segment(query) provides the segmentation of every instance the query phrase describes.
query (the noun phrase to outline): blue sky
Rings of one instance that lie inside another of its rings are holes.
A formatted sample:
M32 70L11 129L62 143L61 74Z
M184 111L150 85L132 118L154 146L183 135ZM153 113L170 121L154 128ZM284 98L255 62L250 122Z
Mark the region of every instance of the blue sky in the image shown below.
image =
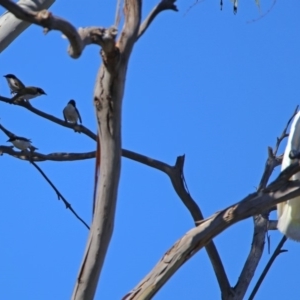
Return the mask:
M217 1L205 0L184 14L193 1L178 1L179 12L163 12L154 22L134 48L129 66L124 99L122 132L124 148L173 164L178 155L186 154L185 175L192 196L207 216L238 201L256 189L263 171L267 153L267 146L273 146L300 99L299 82L300 54L299 31L299 1L278 1L272 11L258 22L247 22L260 16L254 1L240 0L237 16L233 14L231 1L226 0L222 12ZM70 298L86 243L88 232L60 202L51 188L29 163L4 155L1 159L0 181L1 185L0 235L1 299L64 300ZM166 174L123 158L115 229L95 299L120 299L138 283L153 267L161 257L193 224L192 218L177 196ZM75 99L85 126L95 131L96 126L92 102L93 89L97 70L101 62L97 45L88 47L78 60L71 59L66 53L67 43L57 31L44 36L40 27L31 26L0 55L0 92L1 96L9 96L9 91L1 74L14 73L26 84L42 87L48 95L32 100L31 105L62 118L62 109L71 98ZM95 142L83 135L49 122L20 107L0 103L1 124L16 134L31 139L41 153L93 151ZM158 300L173 299L221 299L217 282L205 251L200 251L175 274L154 298ZM77 162L44 162L39 164L76 210L89 223L91 219L94 166L94 160ZM297 259L300 245L289 240L284 247L289 252L279 256L255 299L299 299ZM252 220L248 219L233 226L216 238L215 242L226 269L231 285L235 285L250 248L252 237ZM114 22L115 1L71 1L58 0L51 8L52 13L70 20L77 28L92 25L109 26ZM265 251L248 295L270 256ZM279 232L271 232L271 252L282 237ZM144 0L143 17L158 2ZM274 0L261 0L262 11L268 10ZM6 145L7 136L0 132L0 143Z

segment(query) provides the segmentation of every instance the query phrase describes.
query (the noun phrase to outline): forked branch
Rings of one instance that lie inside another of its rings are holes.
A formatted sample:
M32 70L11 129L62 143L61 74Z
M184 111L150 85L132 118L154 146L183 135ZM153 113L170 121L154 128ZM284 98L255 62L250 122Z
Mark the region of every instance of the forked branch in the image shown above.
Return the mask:
M262 256L264 250L265 240L266 233L270 224L268 219L269 211L265 211L263 215L259 214L259 215L254 216L254 229L252 241L250 251L246 261L234 289L234 296L231 298L235 300L243 299L245 294L254 275L255 271ZM298 105L287 123L280 137L278 137L274 148L268 147L268 157L266 162L264 171L258 187L258 192L262 191L266 186L275 168L281 164L282 157L277 157L278 150L281 143L288 135L287 132L289 126L292 120L298 112Z
M262 213L277 204L300 195L300 182L288 180L292 175L300 171L300 162L297 161L280 174L278 178L273 182L263 191L251 194L239 202L221 211L202 221L196 228L192 229L188 232L170 248L152 270L133 290L123 297L123 300L138 300L151 299L167 281L182 265L207 244L216 236L232 225L248 217Z
M73 58L78 58L81 54L86 45L92 44L96 44L102 46L105 52L106 47L111 48L113 44L114 48L114 41L117 34L117 30L114 26L110 28L106 29L101 27L93 27L81 28L77 31L75 27L69 22L59 17L54 16L52 13L46 10L42 10L37 12L26 10L21 7L12 1L8 0L0 0L0 5L5 8L13 14L19 19L26 21L30 23L38 25L44 28L45 34L51 30L57 30L63 33L63 35L67 37L70 43L68 50L69 55Z
M175 165L171 166L165 163L158 160L153 159L143 155L132 152L127 150L123 150L123 156L144 164L151 167L161 171L168 175L170 179L174 189L179 197L190 213L196 225L204 219L203 215L199 207L190 194L187 188L184 177L184 171L183 173L184 166L185 156L178 156ZM224 299L232 293L229 281L227 276L222 262L215 245L213 241L210 241L205 247L211 262L218 281L222 296Z

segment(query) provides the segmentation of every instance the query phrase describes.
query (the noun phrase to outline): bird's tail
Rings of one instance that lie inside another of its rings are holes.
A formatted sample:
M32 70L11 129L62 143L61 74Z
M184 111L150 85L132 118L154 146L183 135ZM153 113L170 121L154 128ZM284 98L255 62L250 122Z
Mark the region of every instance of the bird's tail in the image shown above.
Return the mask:
M32 145L29 147L31 152L35 152L33 151L37 150L39 149Z
M281 216L279 218L277 227L279 231L280 231L284 234L289 238L296 241L300 242L300 215L295 215L295 212L299 212L300 206L300 199L298 196L297 198L289 200L284 206Z

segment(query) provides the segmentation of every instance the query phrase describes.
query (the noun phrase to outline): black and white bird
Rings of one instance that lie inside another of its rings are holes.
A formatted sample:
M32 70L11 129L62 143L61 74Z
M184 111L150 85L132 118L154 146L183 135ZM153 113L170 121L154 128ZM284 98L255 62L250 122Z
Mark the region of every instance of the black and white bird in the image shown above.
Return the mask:
M25 86L20 79L18 79L15 75L11 74L6 74L8 75L4 75L4 76L6 79L12 94L19 92L21 89L25 88Z
M39 148L37 148L33 146L32 147L31 140L23 137L15 136L11 136L7 141L7 142L11 142L14 146L15 147L23 151L30 149L32 151L33 151Z
M82 122L82 120L79 112L77 108L76 109L76 104L75 100L70 100L66 106L63 110L63 115L66 122L74 123L77 124L78 118L81 124Z
M28 86L30 87L25 87L19 90L15 96L13 96L12 100L11 98L12 102L18 102L22 100L29 100L37 97L43 95L47 95L44 91L44 90L38 87Z

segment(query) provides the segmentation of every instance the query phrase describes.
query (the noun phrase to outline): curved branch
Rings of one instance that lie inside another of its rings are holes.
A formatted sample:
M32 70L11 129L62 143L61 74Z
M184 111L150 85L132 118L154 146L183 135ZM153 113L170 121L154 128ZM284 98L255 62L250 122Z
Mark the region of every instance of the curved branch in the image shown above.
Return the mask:
M6 49L21 33L31 25L27 22L17 19L12 13L6 12L0 16L0 53ZM32 11L36 11L49 8L56 0L22 0L17 2L21 7L32 10Z
M47 161L59 161L57 162L66 161L73 161L89 159L95 158L96 152L94 151L83 153L68 153L60 152L56 153L44 154L37 152L29 152L15 151L13 150L13 146L1 146L0 144L0 151L1 155L3 154L7 154L21 160L40 162Z
M172 10L177 12L178 11L177 7L174 3L177 1L175 0L161 0L159 4L151 11L147 17L140 26L138 34L138 39L143 35L150 25L157 15L161 12L165 10Z
M123 297L123 300L140 300L151 299L175 272L187 261L202 248L210 242L215 237L229 227L238 222L251 216L259 214L267 210L277 204L300 195L300 182L288 180L292 175L300 171L300 164L298 160L290 167L285 170L285 174L281 175L262 192L258 192L251 194L239 202L221 211L202 221L196 228L192 229L188 232L170 248L152 270L133 290Z
M110 48L112 44L114 45L114 41L117 34L117 29L114 27L107 29L99 27L93 27L81 28L77 31L73 25L67 21L59 17L52 15L52 13L46 10L42 10L37 12L23 9L22 7L13 2L9 0L0 0L0 4L18 18L24 21L38 25L44 28L45 34L51 30L57 30L63 33L68 39L70 43L68 50L69 55L73 58L78 58L81 54L86 45L93 44L101 45L104 49L107 45Z
M40 172L40 173L43 177L50 185L54 190L56 193L58 197L58 200L62 200L66 207L66 209L68 209L74 214L76 218L82 222L88 229L90 229L86 222L80 217L72 207L71 205L63 196L51 181L41 169L37 164L32 161L29 162Z
M171 166L165 163L134 152L123 149L122 154L123 156L141 163L161 171L168 175L175 191L192 216L196 226L200 221L204 219L203 215L199 207L195 201L194 201L186 187L183 170L184 164L185 156L178 156L176 161L175 166ZM218 281L223 299L227 299L225 298L232 293L231 287L222 262L215 245L213 240L206 245L206 250L211 262Z

